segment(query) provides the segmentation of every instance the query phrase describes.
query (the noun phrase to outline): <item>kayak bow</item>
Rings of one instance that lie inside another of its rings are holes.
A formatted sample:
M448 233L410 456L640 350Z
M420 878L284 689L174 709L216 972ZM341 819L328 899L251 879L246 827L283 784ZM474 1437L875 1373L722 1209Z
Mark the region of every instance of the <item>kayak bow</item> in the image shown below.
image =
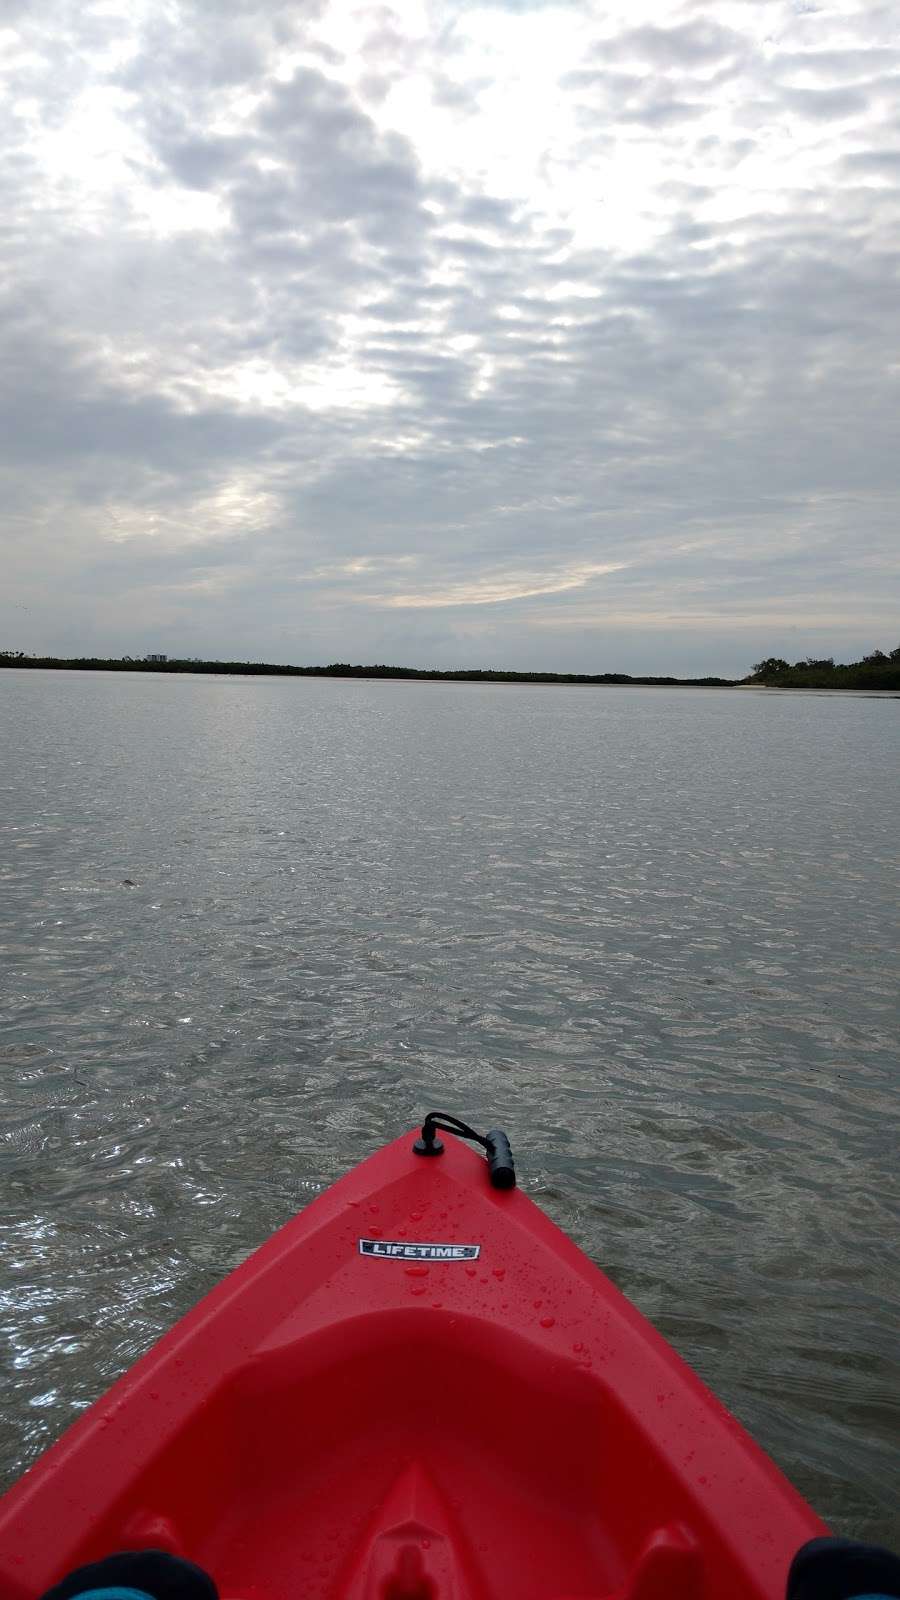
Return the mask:
M0 1502L0 1594L7 1600L32 1600L68 1569L118 1549L156 1547L187 1556L213 1574L226 1600L608 1600L781 1600L794 1551L825 1527L733 1418L608 1279L517 1187L504 1135L487 1136L488 1163L439 1129L456 1120L433 1116L416 1142L442 1146L415 1152L411 1133L375 1153L313 1202L216 1288L69 1430Z

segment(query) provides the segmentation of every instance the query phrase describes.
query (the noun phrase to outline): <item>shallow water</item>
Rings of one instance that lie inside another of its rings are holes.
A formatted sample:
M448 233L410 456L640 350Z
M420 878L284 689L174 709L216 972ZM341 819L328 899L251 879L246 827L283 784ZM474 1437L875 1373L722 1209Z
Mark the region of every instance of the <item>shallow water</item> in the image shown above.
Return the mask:
M7 1482L199 1295L348 1165L437 1105L510 1131L528 1192L608 1271L746 1424L837 1531L899 1543L895 1157L898 1008L897 790L900 699L806 694L10 672L0 673L0 1007L3 1399L0 1481Z

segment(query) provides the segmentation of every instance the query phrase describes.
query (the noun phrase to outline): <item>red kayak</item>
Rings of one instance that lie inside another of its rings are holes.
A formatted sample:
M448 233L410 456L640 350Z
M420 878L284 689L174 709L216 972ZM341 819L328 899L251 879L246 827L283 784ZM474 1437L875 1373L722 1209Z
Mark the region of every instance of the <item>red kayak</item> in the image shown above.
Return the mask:
M486 1135L489 1162L451 1136L441 1142L434 1113L416 1144L410 1133L373 1155L312 1203L222 1283L68 1431L0 1502L0 1597L32 1600L67 1570L116 1550L155 1547L189 1557L213 1575L224 1600L711 1600L782 1600L790 1558L825 1526L711 1393L602 1273L516 1187L504 1135Z

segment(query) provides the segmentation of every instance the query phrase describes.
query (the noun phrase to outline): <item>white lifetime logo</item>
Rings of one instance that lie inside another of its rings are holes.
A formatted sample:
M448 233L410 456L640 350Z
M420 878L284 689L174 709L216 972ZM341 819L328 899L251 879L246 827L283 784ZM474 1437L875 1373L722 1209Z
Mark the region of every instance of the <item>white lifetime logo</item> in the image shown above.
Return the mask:
M385 1259L450 1262L475 1260L480 1256L480 1244L432 1243L365 1239L359 1238L359 1253L364 1256Z

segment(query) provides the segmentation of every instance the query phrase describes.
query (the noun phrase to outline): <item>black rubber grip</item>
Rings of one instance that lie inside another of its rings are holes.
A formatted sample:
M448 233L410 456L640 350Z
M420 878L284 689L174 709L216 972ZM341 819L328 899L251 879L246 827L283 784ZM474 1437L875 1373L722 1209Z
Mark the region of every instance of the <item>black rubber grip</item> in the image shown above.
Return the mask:
M503 1130L495 1129L486 1133L487 1157L491 1185L500 1189L510 1189L516 1185L516 1176L513 1155L508 1137Z

